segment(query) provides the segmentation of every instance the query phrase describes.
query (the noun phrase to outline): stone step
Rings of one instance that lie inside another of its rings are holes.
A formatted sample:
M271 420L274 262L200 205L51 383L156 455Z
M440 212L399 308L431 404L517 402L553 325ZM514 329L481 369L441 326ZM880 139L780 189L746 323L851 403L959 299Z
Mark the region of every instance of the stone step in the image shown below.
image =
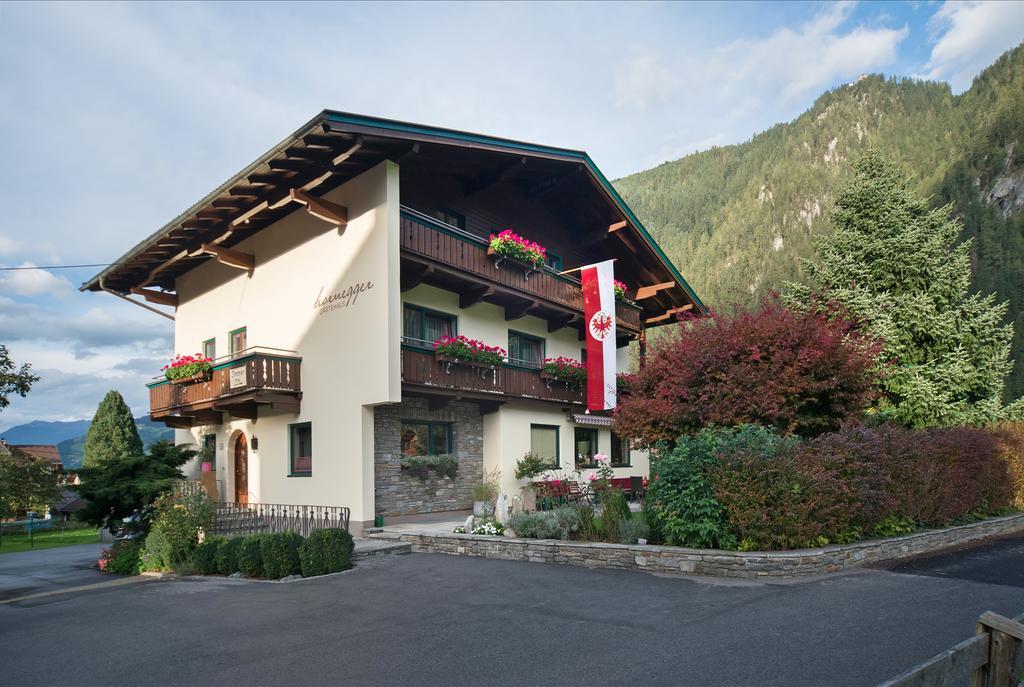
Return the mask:
M388 555L397 555L410 553L412 549L412 544L404 542L384 540L380 539L370 539L356 538L352 559L355 561L373 556Z

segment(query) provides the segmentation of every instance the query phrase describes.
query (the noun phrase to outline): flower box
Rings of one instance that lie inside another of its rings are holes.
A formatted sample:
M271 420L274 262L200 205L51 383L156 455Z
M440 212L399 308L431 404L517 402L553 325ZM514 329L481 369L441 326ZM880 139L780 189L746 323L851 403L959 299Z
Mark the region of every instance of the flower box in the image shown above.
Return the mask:
M167 365L162 368L166 379L172 384L188 384L209 380L212 368L212 360L202 354L184 355L179 354Z
M491 234L487 251L487 255L493 258L498 268L504 260L524 268L527 279L531 272L541 268L547 261L546 248L537 243L524 238L510 230L505 230L497 234Z
M452 365L458 365L475 368L488 370L492 370L496 369L497 365L491 363L439 354L435 354L435 360L441 363Z
M587 375L586 367L582 362L568 357L561 356L556 358L548 358L544 360L540 374L541 379L547 381L550 389L550 383L554 381L564 382L568 386L581 386L586 380Z
M183 385L201 382L209 381L212 375L210 370L205 370L187 376L172 378L168 379L169 383Z

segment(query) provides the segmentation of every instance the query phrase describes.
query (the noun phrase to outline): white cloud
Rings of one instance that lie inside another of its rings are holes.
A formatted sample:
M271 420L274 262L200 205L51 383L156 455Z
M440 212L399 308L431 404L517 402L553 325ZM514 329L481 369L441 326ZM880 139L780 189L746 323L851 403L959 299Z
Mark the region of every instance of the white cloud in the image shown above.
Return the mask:
M0 255L7 255L15 252L20 247L19 243L0 231Z
M62 297L69 295L75 290L72 284L64 277L55 275L49 271L41 269L19 269L0 272L0 293L11 294L22 296L35 296L44 295ZM37 266L30 262L25 262L18 266L32 268Z
M969 87L974 77L1003 52L1024 40L1024 2L1006 1L1002 2L945 2L931 19L930 26L936 38L928 63L924 67L924 78L949 81L954 91L958 93Z

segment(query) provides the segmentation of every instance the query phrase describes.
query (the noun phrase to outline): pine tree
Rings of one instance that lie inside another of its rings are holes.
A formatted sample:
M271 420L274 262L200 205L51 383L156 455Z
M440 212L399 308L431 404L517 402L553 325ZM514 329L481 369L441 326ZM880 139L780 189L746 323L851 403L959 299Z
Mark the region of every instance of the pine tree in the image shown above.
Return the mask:
M143 455L143 445L130 409L120 394L115 390L111 390L106 395L99 406L87 433L83 449L83 466L88 467L95 467L108 461L125 457Z
M882 400L878 410L908 426L985 424L1019 414L1021 402L1004 409L1002 399L1006 377L1011 372L1010 347L1014 326L1004 323L1008 304L995 302L995 295L970 294L970 241L955 245L962 227L951 215L951 206L931 209L927 200L912 192L910 179L899 165L876 151L868 151L854 165L854 177L839 195L830 217L834 232L817 239L818 263L806 262L807 285L788 284L786 299L791 303L833 302L841 304L884 344L879 360Z

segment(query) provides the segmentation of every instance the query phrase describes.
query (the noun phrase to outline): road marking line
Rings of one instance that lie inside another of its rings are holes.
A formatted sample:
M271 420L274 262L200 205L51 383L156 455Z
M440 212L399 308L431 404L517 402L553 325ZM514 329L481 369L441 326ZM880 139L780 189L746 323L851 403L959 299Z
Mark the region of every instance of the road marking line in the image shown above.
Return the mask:
M156 581L152 577L134 576L125 578L102 582L35 593L4 600L0 600L0 605L38 598L61 594L120 586L139 582Z

